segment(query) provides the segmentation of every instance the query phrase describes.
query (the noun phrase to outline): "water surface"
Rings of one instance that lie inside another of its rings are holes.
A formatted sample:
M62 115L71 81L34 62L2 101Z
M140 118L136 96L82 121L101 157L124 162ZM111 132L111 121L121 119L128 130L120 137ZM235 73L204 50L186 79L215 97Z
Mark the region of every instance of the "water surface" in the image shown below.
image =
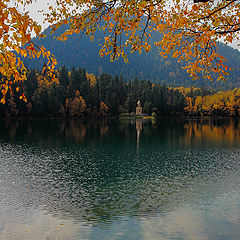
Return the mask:
M178 121L166 118L158 123L125 120L117 122L88 122L56 120L28 121L1 121L0 142L0 239L8 240L23 239L128 239L180 239L239 239L240 233L240 123L236 120L192 120Z

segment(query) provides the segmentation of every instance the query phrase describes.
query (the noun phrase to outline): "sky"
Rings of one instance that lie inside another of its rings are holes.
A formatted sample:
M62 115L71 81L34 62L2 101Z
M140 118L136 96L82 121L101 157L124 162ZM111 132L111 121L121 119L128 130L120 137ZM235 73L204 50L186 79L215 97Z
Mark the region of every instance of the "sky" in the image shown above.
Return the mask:
M48 23L44 21L44 19L43 14L39 11L44 11L45 13L48 9L49 4L50 5L54 5L56 1L57 0L45 0L47 1L39 0L33 0L33 2L32 4L28 6L26 10L29 11L29 15L42 26L42 29L46 29L49 25ZM240 52L240 41L234 41L231 46L239 50Z
M27 6L26 11L29 11L29 14L31 18L32 18L40 24L41 24L42 28L45 29L50 25L48 23L44 21L44 18L42 12L39 11L42 11L47 12L48 8L49 8L48 4L51 5L53 5L55 2L55 0L45 0L47 1L41 0L33 0L33 2L32 4Z

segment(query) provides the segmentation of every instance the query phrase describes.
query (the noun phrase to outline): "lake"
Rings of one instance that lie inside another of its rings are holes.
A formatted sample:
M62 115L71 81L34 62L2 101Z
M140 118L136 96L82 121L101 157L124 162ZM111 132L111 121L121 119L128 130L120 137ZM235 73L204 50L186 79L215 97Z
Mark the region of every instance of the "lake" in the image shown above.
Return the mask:
M167 239L182 240L202 239L236 240L240 238L240 122L233 119L205 120L191 120L163 119L158 122L125 119L120 121L110 122L103 121L95 122L83 122L75 120L1 120L0 147L0 239L6 240L27 239L68 239L94 240L98 239L147 240Z

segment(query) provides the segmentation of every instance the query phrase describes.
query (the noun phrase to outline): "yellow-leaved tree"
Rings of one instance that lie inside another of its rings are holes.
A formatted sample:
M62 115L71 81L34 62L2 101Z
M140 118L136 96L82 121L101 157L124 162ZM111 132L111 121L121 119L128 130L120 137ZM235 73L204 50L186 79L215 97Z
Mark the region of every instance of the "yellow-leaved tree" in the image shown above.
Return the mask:
M97 29L104 31L104 43L100 51L101 56L110 54L111 61L122 56L127 62L127 57L125 53L126 48L130 47L132 52L138 51L140 53L144 51L148 52L153 44L159 47L159 51L165 58L170 54L180 61L185 60L187 72L195 79L202 75L206 78L212 80L212 72L218 80L224 80L229 70L223 57L218 53L216 42L220 40L230 45L234 40L239 40L240 22L240 5L239 0L191 0L187 1L179 0L99 0L57 0L56 3L49 6L49 12L46 13L46 19L52 26L53 32L63 24L68 24L69 28L61 35L60 39L64 41L67 40L68 36L74 33L80 34L84 33L89 35L92 40ZM3 97L11 84L9 83L10 75L14 75L15 81L22 81L26 70L21 60L11 51L13 50L25 57L28 55L32 57L39 56L39 54L46 56L49 60L48 64L52 65L51 70L56 63L48 51L41 47L37 48L31 41L31 33L35 33L38 37L40 34L40 27L30 18L28 14L21 14L18 9L25 4L31 4L31 0L0 0L1 10L0 32L1 46L0 52L1 62L0 72L4 77L1 84ZM153 31L159 33L159 39L152 44L151 39ZM28 43L27 49L22 47ZM17 6L12 5L13 1Z
M2 95L0 99L0 103L5 103L5 99L7 92L12 93L12 85L17 82L21 85L21 82L26 79L26 74L27 70L23 63L23 58L27 57L34 58L38 58L42 55L46 59L46 63L44 68L49 70L50 77L54 80L53 71L55 64L56 66L56 61L53 55L42 46L38 46L33 43L31 38L33 35L41 37L41 26L30 17L28 12L24 12L25 6L32 3L32 0L0 0L0 88ZM19 97L26 101L24 94Z
M50 12L46 19L53 25L53 31L63 24L67 24L70 26L61 37L61 40L67 40L68 36L74 33L78 34L84 32L93 39L95 31L99 29L105 32L105 41L100 51L100 55L105 55L110 54L111 60L116 59L121 56L127 61L127 57L125 54L126 47L130 47L132 52L137 51L140 53L145 50L147 53L151 48L152 44L158 46L161 54L166 57L170 54L174 57L187 62L186 68L191 77L197 79L201 75L206 78L212 80L211 72L215 73L219 80L224 80L224 75L228 74L228 68L224 62L225 59L218 53L216 42L221 39L227 44L231 44L235 40L239 40L240 22L240 4L239 0L193 0L186 1L178 0L112 0L107 1L101 0L58 0L56 8L50 7ZM153 43L151 41L152 31L159 32L159 39Z

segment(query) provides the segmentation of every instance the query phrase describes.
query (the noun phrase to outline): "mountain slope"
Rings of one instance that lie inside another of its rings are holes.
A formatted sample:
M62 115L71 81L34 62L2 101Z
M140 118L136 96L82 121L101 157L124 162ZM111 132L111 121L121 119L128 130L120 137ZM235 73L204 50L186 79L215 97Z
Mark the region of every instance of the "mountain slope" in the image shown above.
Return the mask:
M141 80L149 80L156 83L166 83L167 85L184 86L189 86L193 85L198 86L209 86L221 88L232 88L240 86L240 52L223 44L219 44L219 50L228 61L229 67L234 68L234 69L228 77L228 82L210 82L207 80L201 79L194 82L182 68L183 64L177 63L177 59L170 58L164 59L158 54L158 51L154 46L149 53L143 53L140 55L137 53L130 54L128 51L129 64L126 63L121 59L110 63L108 55L102 58L99 55L100 46L98 41L90 42L89 38L84 35L73 35L65 42L55 40L54 37L59 36L64 30L64 26L56 31L54 34L50 35L50 29L45 30L46 38L42 39L35 39L34 41L38 44L42 45L53 53L57 57L58 67L64 65L70 70L73 66L78 67L85 68L87 72L99 74L100 73L105 72L113 74L122 74L125 80L130 80L136 77ZM41 68L44 60L36 61L27 60L26 65L30 68ZM103 33L98 32L95 39L103 39ZM153 39L159 38L159 34L155 33Z

